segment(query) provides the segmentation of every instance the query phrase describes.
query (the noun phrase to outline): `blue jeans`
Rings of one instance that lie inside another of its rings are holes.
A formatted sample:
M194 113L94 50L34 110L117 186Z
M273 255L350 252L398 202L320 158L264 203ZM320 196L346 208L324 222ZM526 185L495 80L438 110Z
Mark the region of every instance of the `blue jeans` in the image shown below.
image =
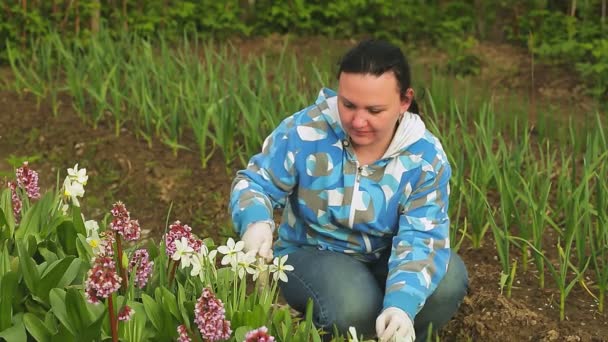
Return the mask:
M348 255L341 253L309 247L304 247L290 253L287 263L294 267L294 271L288 273L289 282L280 284L281 292L288 304L297 311L304 312L309 298L313 299L313 318L315 326L331 333L335 324L340 333L345 334L350 326L354 326L359 334L369 337L375 336L375 321L382 309L386 278L388 271L387 264L389 253L385 253L377 262L370 264L364 263ZM423 307L414 320L416 341L426 341L430 323L434 332L441 328L454 316L468 289L468 278L466 268L461 258L454 251L449 262L448 271L433 294L428 298Z

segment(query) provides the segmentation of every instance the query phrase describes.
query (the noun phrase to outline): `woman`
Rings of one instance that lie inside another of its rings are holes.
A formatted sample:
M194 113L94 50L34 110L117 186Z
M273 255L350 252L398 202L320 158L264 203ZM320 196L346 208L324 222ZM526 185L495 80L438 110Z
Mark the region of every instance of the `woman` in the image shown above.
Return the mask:
M383 41L369 40L361 43L346 53L341 61L338 76L338 92L323 88L315 103L285 119L264 142L262 152L251 159L246 169L238 172L233 184L230 206L235 227L242 237L247 251L271 259L274 229L273 208L283 208L283 215L274 249L276 255L289 254L289 262L295 269L281 286L281 292L290 306L302 313L310 297L314 303L314 319L316 326L331 332L334 326L343 334L351 325L367 337L375 334L384 342L393 338L426 341L430 325L434 331L446 324L455 313L467 290L467 272L462 260L450 250L448 206L450 166L439 140L429 132L420 118L411 85L409 65L399 47Z

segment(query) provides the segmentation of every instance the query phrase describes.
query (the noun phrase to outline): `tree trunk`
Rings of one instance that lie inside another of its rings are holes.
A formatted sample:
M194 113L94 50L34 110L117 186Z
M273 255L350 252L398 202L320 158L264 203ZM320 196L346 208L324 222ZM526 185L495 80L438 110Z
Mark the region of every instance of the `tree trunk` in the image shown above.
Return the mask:
M69 14L69 11L72 5L73 0L70 0L64 9L64 16L59 27L60 32L64 32L65 28L66 27Z
M607 7L607 0L602 0L602 9L601 22L603 26L605 23Z
M570 16L574 17L576 13L577 2L576 0L572 0L570 15Z
M54 24L56 24L58 20L58 9L57 0L52 0L51 7L51 17L54 22Z
M486 31L485 26L485 14L484 16L485 10L484 1L482 0L475 0L474 5L478 12L477 11L476 20L476 24L479 38L485 38Z
M4 10L5 11L7 20L10 20L12 17L12 13L11 9L7 3L3 3L2 5Z
M27 0L22 0L21 3L24 18L22 32L21 36L22 44L22 48L25 50L26 41L27 37L26 29L28 25L27 20Z
M90 0L92 1L91 5L92 7L91 20L90 25L91 23L91 31L93 35L95 35L99 32L100 24L100 15L101 7L100 0Z
M162 6L161 13L166 14L168 10L168 0L163 0L162 2ZM166 25L165 21L167 20L165 15L163 18L160 22L160 28L163 32L166 26Z
M74 4L75 8L75 32L76 36L78 36L80 31L80 21L79 4L79 0L75 0Z
M128 26L127 9L127 0L122 0L122 14L124 22L124 30L126 31L128 30Z

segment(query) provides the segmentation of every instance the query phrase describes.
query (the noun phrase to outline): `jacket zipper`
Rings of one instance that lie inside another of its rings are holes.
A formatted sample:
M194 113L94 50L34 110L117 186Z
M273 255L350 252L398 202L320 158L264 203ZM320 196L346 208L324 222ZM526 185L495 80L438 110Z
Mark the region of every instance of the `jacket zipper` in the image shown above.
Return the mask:
M355 179L353 187L353 192L351 200L351 206L349 214L349 226L352 230L354 224L355 210L355 199L359 197L359 191L360 179L363 167L358 163L360 162L356 159L356 155L352 151L347 149L348 152L352 155L355 166ZM367 253L370 253L372 249L371 246L371 242L368 235L362 232L362 237L364 241L365 249ZM345 143L345 148L349 147L348 140Z

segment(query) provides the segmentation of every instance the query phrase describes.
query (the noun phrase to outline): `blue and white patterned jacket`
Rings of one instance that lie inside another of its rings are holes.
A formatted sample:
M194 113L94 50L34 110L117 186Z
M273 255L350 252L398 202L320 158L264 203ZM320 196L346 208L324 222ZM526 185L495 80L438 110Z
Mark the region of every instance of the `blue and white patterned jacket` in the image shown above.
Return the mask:
M274 230L273 208L284 208L277 241L274 247L275 255L287 254L297 246L306 245L350 254L363 261L374 262L386 248L392 248L388 269L384 307L394 306L402 309L413 319L445 274L450 256L448 205L450 166L439 140L428 131L418 115L408 112L400 122L392 142L382 158L370 165L360 165L339 120L336 93L326 88L321 90L316 103L286 118L264 142L262 152L252 157L246 169L238 172L233 184L230 207L235 228L241 235L251 223L262 221L270 222Z

